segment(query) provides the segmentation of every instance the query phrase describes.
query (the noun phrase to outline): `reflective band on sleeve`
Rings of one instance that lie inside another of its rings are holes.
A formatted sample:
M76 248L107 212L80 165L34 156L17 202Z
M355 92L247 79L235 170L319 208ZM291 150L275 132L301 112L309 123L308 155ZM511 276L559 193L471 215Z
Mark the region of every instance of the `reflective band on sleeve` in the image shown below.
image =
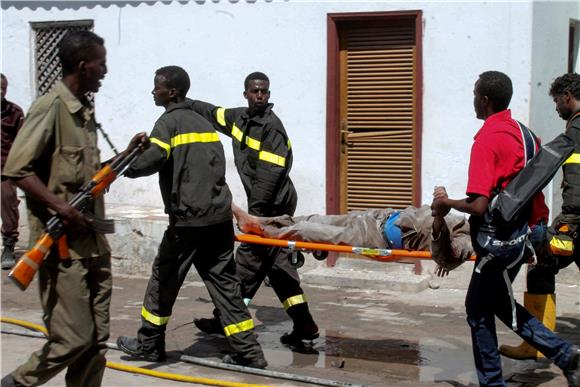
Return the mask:
M142 308L141 315L145 320L153 324L158 326L162 326L167 324L170 318L170 316L165 317L161 317L157 316L146 310L144 306Z
M210 132L198 133L194 132L192 133L187 133L181 134L176 136L171 139L171 147L174 148L178 146L193 143L200 143L219 142L219 135L215 132Z
M249 147L255 150L259 151L260 149L261 144L260 141L254 139L248 136L246 138L246 143L248 146Z
M580 153L574 153L563 163L566 164L580 164Z
M290 148L292 147L290 139L288 139L287 144L288 149L292 149Z
M289 298L284 301L283 304L284 309L287 310L291 307L300 304L305 303L307 302L305 297L304 294L300 294Z
M260 151L259 154L259 159L282 167L285 167L286 163L286 161L285 157L279 156L275 154L265 151Z
M226 127L225 114L225 108L221 107L219 107L216 111L216 119L219 125Z
M224 332L226 337L242 332L250 330L254 328L254 323L252 319L249 319L236 324L232 324L225 327L224 328Z
M156 138L152 137L150 137L150 142L157 145L166 151L167 156L165 157L169 158L171 150L171 146L168 144Z
M243 133L235 124L233 124L232 129L232 136L235 138L240 142L242 141Z

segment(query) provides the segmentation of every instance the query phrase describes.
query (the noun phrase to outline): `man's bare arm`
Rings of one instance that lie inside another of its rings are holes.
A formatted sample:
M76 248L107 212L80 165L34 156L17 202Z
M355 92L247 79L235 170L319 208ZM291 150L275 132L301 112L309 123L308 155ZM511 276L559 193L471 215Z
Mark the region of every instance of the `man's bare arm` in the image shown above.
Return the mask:
M65 201L58 197L49 190L43 182L39 179L37 175L33 174L22 178L13 179L16 185L24 191L32 198L58 213L62 217L65 224L74 227L85 228L89 225L90 221L88 218Z
M488 198L482 195L475 195L462 199L457 200L448 198L445 187L435 187L433 195L434 199L431 207L433 216L437 217L444 216L452 209L472 215L480 216L484 214L488 208L489 200Z

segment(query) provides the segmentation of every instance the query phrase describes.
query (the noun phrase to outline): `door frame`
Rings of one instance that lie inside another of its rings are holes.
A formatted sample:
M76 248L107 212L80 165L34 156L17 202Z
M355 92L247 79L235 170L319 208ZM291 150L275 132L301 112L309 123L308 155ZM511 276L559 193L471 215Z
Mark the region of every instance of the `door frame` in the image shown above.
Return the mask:
M361 21L376 21L410 19L415 21L416 51L417 55L416 64L417 68L416 79L416 85L414 93L415 112L414 116L416 127L414 142L417 152L413 177L416 188L413 197L413 205L420 206L421 196L422 110L423 81L422 74L422 38L423 30L421 10L410 10L408 11L349 13L333 13L327 14L327 80L326 133L326 210L327 214L338 214L340 210L340 170L339 166L340 160L340 93L339 42L339 27L346 22Z

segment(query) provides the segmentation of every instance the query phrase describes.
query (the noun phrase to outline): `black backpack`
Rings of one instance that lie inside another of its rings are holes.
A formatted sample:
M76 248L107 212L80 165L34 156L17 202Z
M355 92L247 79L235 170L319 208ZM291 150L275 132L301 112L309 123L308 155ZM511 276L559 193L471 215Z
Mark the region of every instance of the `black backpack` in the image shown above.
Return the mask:
M478 265L479 269L488 261L493 259L494 263L509 268L516 264L523 256L526 246L529 245L528 238L529 231L528 222L530 218L532 209L532 200L529 199L522 203L517 212L507 220L503 218L502 214L498 209L498 200L505 191L513 188L513 179L504 190L497 188L487 210L480 220L475 239L477 252L483 257L482 262ZM525 166L516 177L520 175L536 154L536 148L537 140L533 133L524 125L518 122L525 147Z

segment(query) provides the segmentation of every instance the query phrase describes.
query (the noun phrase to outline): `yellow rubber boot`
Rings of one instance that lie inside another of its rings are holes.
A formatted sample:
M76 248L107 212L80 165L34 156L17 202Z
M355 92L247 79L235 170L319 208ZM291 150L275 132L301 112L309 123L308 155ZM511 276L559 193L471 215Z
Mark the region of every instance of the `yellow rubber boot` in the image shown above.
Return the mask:
M533 294L525 292L524 295L524 306L529 312L546 326L549 330L554 331L556 323L556 299L555 294ZM524 341L520 345L516 346L500 345L500 353L505 356L518 360L544 358L543 354Z

